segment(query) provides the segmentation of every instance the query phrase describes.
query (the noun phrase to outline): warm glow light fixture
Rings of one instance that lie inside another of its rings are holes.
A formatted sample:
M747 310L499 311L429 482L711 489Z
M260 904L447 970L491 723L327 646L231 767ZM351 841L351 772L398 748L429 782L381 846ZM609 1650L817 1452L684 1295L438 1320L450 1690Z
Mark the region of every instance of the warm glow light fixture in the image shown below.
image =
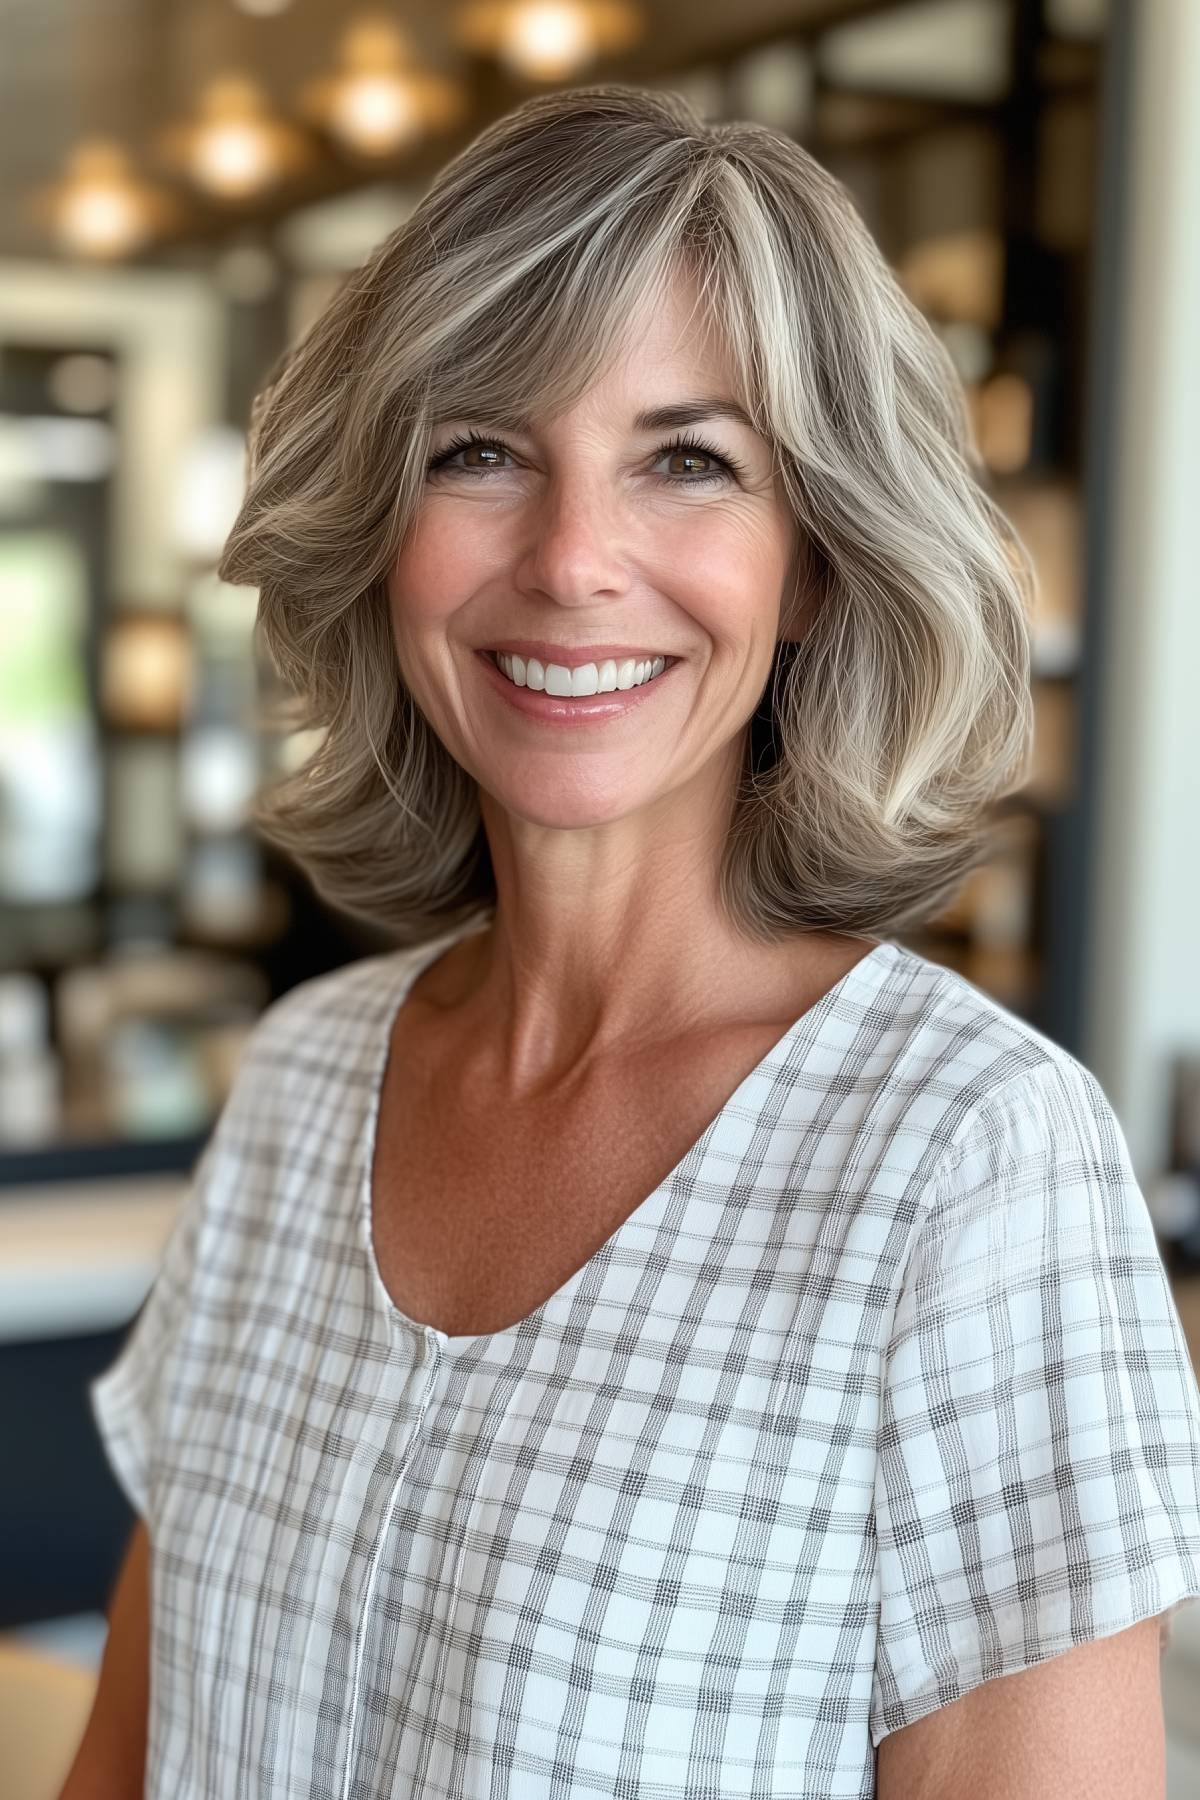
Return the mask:
M107 724L169 730L179 726L190 681L191 644L184 623L177 614L118 613L108 622L101 648L101 705Z
M401 29L385 15L368 15L353 23L342 39L339 53L343 67L339 74L308 84L301 99L302 110L352 151L371 156L396 152L429 130L442 129L458 120L465 112L465 101L453 83L413 68L409 45Z
M257 82L242 74L226 74L211 82L200 96L198 122L172 128L162 135L163 152L201 188L220 199L252 198L306 165L312 156L303 134L272 113L267 97Z
M77 145L70 155L63 181L44 190L31 203L31 211L41 227L49 231L61 248L71 254L95 260L116 260L132 254L177 220L181 210L165 190L136 176L127 152L115 141L95 137Z
M496 57L518 76L548 81L566 79L602 55L628 47L644 32L645 22L640 8L623 0L472 0L456 14L453 24L454 35L464 47Z
M1032 456L1035 410L1033 390L1024 375L1013 372L1000 372L993 375L978 388L975 410L976 429L982 455L989 468L999 474L1014 474L1026 468Z

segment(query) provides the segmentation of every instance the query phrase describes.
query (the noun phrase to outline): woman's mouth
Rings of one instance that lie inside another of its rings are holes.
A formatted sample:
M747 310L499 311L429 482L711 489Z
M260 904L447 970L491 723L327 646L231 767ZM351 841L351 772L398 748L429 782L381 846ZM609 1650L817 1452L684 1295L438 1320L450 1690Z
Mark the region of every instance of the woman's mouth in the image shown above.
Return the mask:
M634 665L633 675L641 674L643 679L626 688L616 687L588 694L568 694L549 691L544 687L519 686L501 666L496 652L481 650L475 653L483 665L490 682L523 716L553 724L599 723L633 713L667 682L681 659L663 657L660 673L648 673L657 665L648 658ZM571 673L562 665L549 664L552 685L562 686ZM585 665L601 679L605 665ZM504 658L510 669L514 666L511 658ZM626 680L630 672L625 664Z

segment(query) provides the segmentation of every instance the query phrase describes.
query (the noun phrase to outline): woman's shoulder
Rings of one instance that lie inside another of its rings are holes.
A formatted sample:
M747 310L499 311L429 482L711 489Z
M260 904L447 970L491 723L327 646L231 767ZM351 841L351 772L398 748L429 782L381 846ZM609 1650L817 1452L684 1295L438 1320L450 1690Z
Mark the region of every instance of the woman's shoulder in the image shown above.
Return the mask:
M421 948L383 952L362 957L299 981L268 1004L259 1015L250 1037L256 1045L285 1046L308 1042L309 1032L336 1033L346 1036L368 1033L391 996L398 996L410 967L420 960Z
M885 991L891 995L886 1014L891 1069L900 1078L945 1101L941 1135L949 1150L961 1149L971 1135L987 1128L989 1119L1028 1103L1036 1110L1049 1097L1073 1108L1078 1118L1112 1113L1098 1078L1078 1057L1015 1009L961 973L901 944L891 943L892 958L885 974Z
M262 1237L268 1217L279 1220L311 1210L322 1194L344 1193L386 1053L386 1039L393 1001L404 988L403 951L368 956L309 977L279 995L262 1010L249 1031L199 1165L194 1183L195 1207L216 1222L226 1244L238 1230Z
M295 1118L296 1108L327 1096L332 1090L371 1082L380 1037L404 983L406 961L417 953L410 951L392 951L363 957L302 980L268 1003L251 1026L239 1056L224 1110L261 1123L275 1111Z
M894 940L884 940L891 957L888 974L902 992L909 1012L918 1011L922 1019L965 1044L977 1040L986 1048L994 1047L1013 1054L1022 1047L1035 1059L1063 1049L1032 1022L1006 1002L959 971Z

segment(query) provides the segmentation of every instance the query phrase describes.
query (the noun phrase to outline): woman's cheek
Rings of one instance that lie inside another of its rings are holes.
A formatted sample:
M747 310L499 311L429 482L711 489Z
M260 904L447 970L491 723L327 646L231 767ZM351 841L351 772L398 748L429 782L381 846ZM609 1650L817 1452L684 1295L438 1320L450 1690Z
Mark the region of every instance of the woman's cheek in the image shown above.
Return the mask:
M390 606L393 621L417 630L448 617L478 586L485 559L472 557L454 533L423 530L417 539L405 548L393 568L388 585Z

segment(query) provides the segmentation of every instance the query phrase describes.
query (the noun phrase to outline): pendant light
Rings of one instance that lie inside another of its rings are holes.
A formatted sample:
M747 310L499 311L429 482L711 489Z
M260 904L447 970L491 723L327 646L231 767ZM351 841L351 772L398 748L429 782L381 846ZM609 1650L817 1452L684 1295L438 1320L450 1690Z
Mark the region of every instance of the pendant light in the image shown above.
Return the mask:
M363 15L347 29L339 45L340 73L308 84L301 98L301 109L350 152L372 157L396 153L432 130L443 129L465 115L465 100L455 83L415 68L410 47L402 29L384 14Z
M627 48L643 34L646 23L641 9L625 0L472 0L455 15L452 27L458 42L471 50L498 58L517 77L541 80L566 80L599 57Z
M244 73L227 73L211 81L200 95L196 122L171 128L162 135L163 153L198 187L219 200L252 200L310 163L312 153L304 134L274 113L261 85Z
M64 180L42 190L31 202L32 216L65 253L94 261L117 261L134 253L179 219L182 209L164 189L137 176L127 151L114 139L95 137L81 142L69 153Z

